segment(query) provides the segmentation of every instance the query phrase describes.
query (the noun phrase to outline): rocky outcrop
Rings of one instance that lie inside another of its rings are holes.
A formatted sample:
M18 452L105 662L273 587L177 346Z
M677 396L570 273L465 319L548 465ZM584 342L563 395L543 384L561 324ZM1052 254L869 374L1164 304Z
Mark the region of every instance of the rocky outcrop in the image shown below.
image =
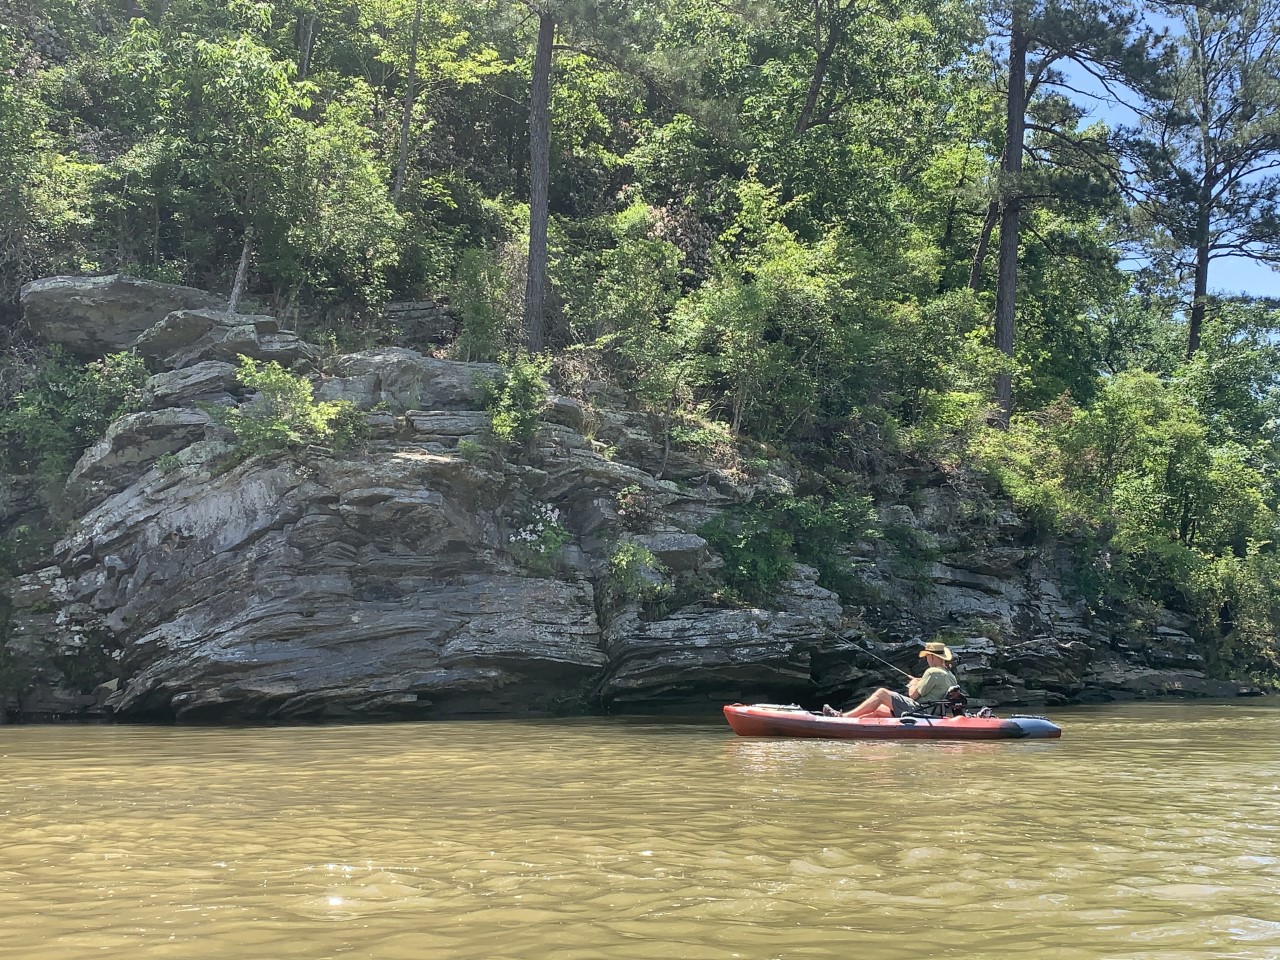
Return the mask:
M138 353L158 360L167 368L176 370L211 361L233 362L242 356L262 362L275 362L287 368L303 363L314 363L322 353L317 346L303 341L291 332L281 330L278 322L274 317L234 314L206 309L173 311L138 336L133 346Z
M482 381L496 377L500 372L498 365L490 363L464 363L435 359L404 348L383 348L336 358L316 387L316 398L323 400L348 400L364 411L380 405L397 411L477 411L481 409L483 394Z
M36 334L51 343L59 344L78 356L90 359L129 348L139 335L176 310L207 308L216 309L225 304L225 300L195 288L151 282L123 275L96 277L53 277L32 281L21 287L20 298L24 319Z
M175 455L197 442L225 432L208 414L198 409L172 407L154 411L145 411L125 416L111 425L102 439L84 453L74 467L66 485L69 500L74 505L84 507L100 501L125 488L147 469L166 455Z
M717 609L699 604L688 606L660 619L645 622L634 607L612 620L605 632L605 649L610 667L601 687L604 699L613 705L647 709L665 705L691 705L691 694L707 706L743 699L810 698L814 694L813 659L836 646L842 610L838 596L816 585L817 571L803 566L796 569L796 579L783 585L784 608L779 610L751 609Z
M412 346L425 348L431 345L442 345L450 343L455 339L461 328L461 319L457 311L447 304L430 300L420 301L393 301L384 307L382 315L382 325L394 331L397 339Z
M1242 688L1210 678L1189 625L1166 613L1146 618L1087 606L1072 593L1070 551L1030 539L1018 517L996 503L976 514L974 493L922 476L905 501L882 504L881 536L849 548L861 585L843 598L818 584L816 571L799 565L766 610L730 604L717 584L723 562L700 530L726 508L763 490L789 490L784 472L746 478L655 441L642 415L553 396L536 442L517 457L503 455L488 441L482 382L499 373L494 365L448 362L403 349L372 350L334 359L314 375L317 399L350 401L366 412L373 439L364 450L238 459L207 406L253 403L233 377L238 352L308 370L320 353L266 319L183 307L125 323L138 349L172 367L148 381L144 410L117 421L77 464L64 493L79 517L45 564L0 586L10 612L0 648L0 713L205 721L542 714L597 711L708 710L737 699L845 702L892 678L878 657L912 670L920 641L940 631L961 656L960 678L976 701L1031 706L1167 695L1232 695ZM624 543L653 558L634 582L619 581L609 560ZM33 509L29 485L11 484L0 491L7 521ZM539 523L562 526L566 544L545 554L537 547Z
M239 391L236 385L236 367L228 362L209 360L199 362L179 370L167 371L149 378L145 388L145 406L151 410L186 407L198 409L206 405L229 406L235 403L235 396Z

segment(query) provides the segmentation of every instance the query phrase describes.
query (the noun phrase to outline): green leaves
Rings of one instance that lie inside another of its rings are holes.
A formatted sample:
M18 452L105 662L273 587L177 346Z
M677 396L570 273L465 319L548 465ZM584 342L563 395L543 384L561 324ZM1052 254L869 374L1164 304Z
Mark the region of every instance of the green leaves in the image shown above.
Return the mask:
M1007 434L991 431L975 447L1010 495L1048 531L1056 531L1095 545L1103 595L1117 600L1152 599L1197 617L1208 634L1224 629L1219 617L1232 610L1231 640L1249 656L1274 649L1273 627L1280 614L1276 584L1277 491L1273 464L1249 447L1214 435L1202 412L1187 396L1188 380L1163 380L1149 373L1129 371L1108 379L1089 408L1077 408L1064 399L1040 415L1015 417Z
M113 419L140 408L147 373L141 357L119 352L80 366L57 350L31 367L18 366L9 358L0 368L5 380L16 380L18 388L0 407L0 436L3 440L4 456L0 468L17 473L38 471L51 479L64 478L78 456L102 435Z
M502 374L496 380L483 382L485 408L490 414L492 435L501 443L511 445L531 443L538 432L542 410L546 408L548 387L545 378L551 366L551 357L521 352L504 359Z
M797 561L812 565L819 570L819 582L831 589L848 594L854 589L850 562L842 556L842 549L871 535L873 512L870 499L847 492L833 498L788 495L769 497L736 507L703 526L700 532L725 562L722 575L731 599L752 604L767 604L775 600L777 590L790 574Z
M363 415L348 401L315 401L311 382L303 376L291 374L274 361L261 364L242 354L236 380L257 393L249 404L226 411L223 418L235 435L240 454L246 458L262 454L299 449L309 445L327 446L336 449L345 449L358 443L363 437Z

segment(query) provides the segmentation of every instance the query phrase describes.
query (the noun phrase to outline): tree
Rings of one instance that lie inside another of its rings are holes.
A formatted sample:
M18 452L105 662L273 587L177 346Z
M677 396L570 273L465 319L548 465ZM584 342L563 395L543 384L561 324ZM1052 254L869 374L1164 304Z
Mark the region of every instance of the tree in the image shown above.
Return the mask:
M297 112L309 106L305 90L293 82L295 67L291 62L276 59L249 31L218 39L203 39L185 33L177 39L170 62L176 73L164 94L167 108L185 135L182 150L191 169L234 210L241 224L242 243L228 308L234 312L247 282L248 267L256 237L276 235L288 229L277 200L287 192L291 169L283 162L290 141L302 131Z
M0 23L0 312L17 298L21 285L56 268L76 264L83 251L82 237L87 221L87 196L92 168L52 148L58 139L50 129L51 111L41 96L40 59L22 42L15 23Z
M1022 176L1028 130L1056 149L1068 148L1096 174L1108 170L1105 153L1097 151L1097 144L1074 135L1073 126L1028 122L1028 110L1034 110L1038 99L1051 99L1050 88L1065 86L1068 82L1059 65L1072 62L1109 90L1143 75L1149 65L1153 33L1142 25L1140 15L1128 1L1066 3L1061 0L1007 0L991 16L998 33L1008 38L1005 65L1005 132L994 196L979 243L973 278L980 277L980 258L985 254L988 231L998 222L999 238L994 334L995 347L1010 359L1014 356L1019 250L1025 202L1033 194ZM1007 370L997 374L995 388L998 424L1007 427L1013 408L1012 373Z
M1181 30L1176 38L1177 58L1165 84L1154 91L1140 129L1132 132L1138 182L1138 207L1152 230L1152 257L1192 280L1186 356L1192 357L1200 347L1206 313L1209 275L1212 262L1227 257L1245 257L1280 268L1280 73L1280 0L1218 2L1168 5Z
M550 85L557 10L549 1L531 7L539 18L530 87L529 152L530 159L529 178L530 207L529 226L529 263L525 302L525 346L534 353L543 350L545 335L545 304L547 288L547 239L549 215L550 147Z
M630 0L608 3L597 0L521 0L537 18L537 31L531 68L529 122L529 249L524 321L525 347L535 352L542 350L546 335L546 304L548 289L548 250L547 241L550 210L551 144L552 137L551 86L554 53L565 49L592 59L616 70L635 69L634 49L648 30ZM557 34L567 33L568 43L556 44Z
M396 170L393 191L393 199L398 206L403 188L408 156L409 137L417 84L417 65L422 16L422 0L416 0L414 14L405 87L405 98L402 116Z

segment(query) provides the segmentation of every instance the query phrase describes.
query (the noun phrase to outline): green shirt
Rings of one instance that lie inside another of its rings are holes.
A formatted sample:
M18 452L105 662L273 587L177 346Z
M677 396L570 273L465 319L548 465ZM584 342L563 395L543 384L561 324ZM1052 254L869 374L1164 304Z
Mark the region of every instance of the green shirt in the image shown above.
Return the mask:
M958 683L956 677L948 670L942 668L930 667L922 675L915 700L919 703L941 700L949 689Z

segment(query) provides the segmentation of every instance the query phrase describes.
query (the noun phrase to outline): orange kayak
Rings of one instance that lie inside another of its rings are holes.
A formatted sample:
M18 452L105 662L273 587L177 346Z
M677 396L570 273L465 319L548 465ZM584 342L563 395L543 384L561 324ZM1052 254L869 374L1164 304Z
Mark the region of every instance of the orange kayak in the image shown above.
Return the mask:
M908 716L893 718L864 718L828 717L791 705L758 704L754 705L730 704L722 708L730 726L739 736L841 739L900 739L909 740L932 739L963 740L1032 739L1061 738L1061 728L1043 717L1016 715L1008 718L969 716L942 717Z

